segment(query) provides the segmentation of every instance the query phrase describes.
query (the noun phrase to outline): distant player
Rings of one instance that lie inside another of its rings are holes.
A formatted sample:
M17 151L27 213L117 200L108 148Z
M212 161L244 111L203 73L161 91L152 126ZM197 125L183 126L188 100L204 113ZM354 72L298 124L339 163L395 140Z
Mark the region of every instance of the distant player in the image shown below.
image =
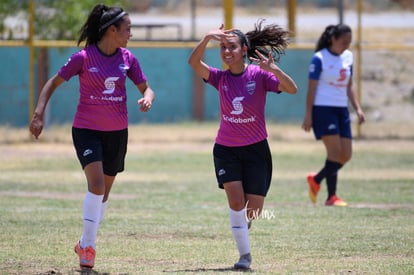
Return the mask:
M219 91L221 120L213 151L215 171L219 187L225 190L228 199L230 227L240 255L238 262L233 267L237 269L249 269L252 261L250 250L248 227L251 220L259 216L264 204L264 199L269 189L272 176L272 158L267 139L267 134L265 122L265 104L268 91L278 93L282 91L292 94L296 93L297 89L295 82L275 64L272 52L278 57L283 53L287 45L288 32L276 25L263 26L263 21L259 21L254 30L245 34L239 30L224 30L222 25L219 29L208 32L194 49L189 58L189 63L198 75ZM202 60L206 47L211 40L219 42L221 59L229 67L225 70L211 67ZM251 64L248 59L257 63L257 65Z
M324 167L317 173L309 173L307 178L310 200L315 204L322 180L326 179L328 195L324 205L331 206L344 206L348 204L336 195L338 171L351 159L352 151L352 143L351 124L348 107L349 100L357 114L360 124L365 121L365 116L355 96L352 77L353 69L353 55L348 49L352 40L351 28L343 24L327 26L318 41L309 69L309 80L306 104L306 112L302 127L307 132L312 128L316 139L321 140L326 148L327 156Z
M83 232L80 240L76 243L75 250L79 257L79 262L81 269L90 269L94 267L96 251L96 237L99 226L103 219L108 202L108 197L116 175L124 170L124 162L127 150L128 130L126 83L127 78L131 79L143 96L138 102L141 111L146 112L150 109L154 99L154 93L150 87L137 59L126 47L131 35L129 15L122 9L99 4L94 7L82 28L78 44L86 40L86 47L73 55L68 61L45 85L40 93L38 101L30 126L31 132L37 139L42 132L44 112L49 100L56 88L73 77L78 76L80 84L80 93L79 102L73 123L72 132L74 146L87 180L88 188L84 201L83 210Z

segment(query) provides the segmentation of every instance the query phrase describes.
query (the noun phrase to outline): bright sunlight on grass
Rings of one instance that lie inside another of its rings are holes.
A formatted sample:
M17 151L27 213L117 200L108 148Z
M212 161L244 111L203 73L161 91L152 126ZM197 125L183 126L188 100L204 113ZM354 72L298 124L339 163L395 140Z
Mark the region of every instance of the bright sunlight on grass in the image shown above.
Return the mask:
M313 206L308 200L305 179L306 173L320 168L324 159L324 148L309 134L302 132L299 126L269 124L270 142L274 160L274 175L271 189L265 203L265 214L253 224L250 232L253 260L251 272L261 274L414 274L414 258L414 144L409 138L397 138L355 139L353 160L340 172L339 193L350 205L345 208L323 207L326 189L324 184L317 205ZM173 125L139 125L130 127L130 141L125 172L120 174L113 188L107 215L98 233L97 247L96 274L228 274L238 255L228 224L227 205L224 193L216 187L211 152L217 125L213 123L184 123ZM0 274L77 274L78 260L72 248L80 236L82 228L82 203L86 187L84 176L77 161L70 139L70 127L49 128L39 141L32 142L19 130L16 134L18 141L12 141L13 129L8 129L8 140L0 144L0 225Z

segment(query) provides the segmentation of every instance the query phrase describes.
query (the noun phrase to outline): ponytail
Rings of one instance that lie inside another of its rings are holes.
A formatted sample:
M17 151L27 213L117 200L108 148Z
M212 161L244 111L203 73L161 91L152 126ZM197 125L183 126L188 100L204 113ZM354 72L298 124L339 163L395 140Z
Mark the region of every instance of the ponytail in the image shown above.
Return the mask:
M271 52L276 63L280 60L281 55L284 55L286 47L288 46L288 39L290 32L285 30L276 24L272 24L263 26L264 19L260 19L255 25L255 29L244 34L238 30L233 30L232 32L237 35L240 39L242 46L247 46L247 58L253 57L254 58L261 59L256 52L256 50L260 52L263 56L268 56L270 52Z
M86 40L86 46L98 43L105 33L109 26L114 25L118 27L122 21L122 17L127 14L122 8L116 7L109 7L103 4L97 4L90 13L86 21L79 31L80 34L77 45Z
M316 45L315 52L317 52L325 48L329 48L330 47L332 42L331 39L333 36L336 40L337 39L343 35L343 34L352 32L351 28L347 25L343 24L340 24L336 25L328 25L325 29L323 33L321 35Z

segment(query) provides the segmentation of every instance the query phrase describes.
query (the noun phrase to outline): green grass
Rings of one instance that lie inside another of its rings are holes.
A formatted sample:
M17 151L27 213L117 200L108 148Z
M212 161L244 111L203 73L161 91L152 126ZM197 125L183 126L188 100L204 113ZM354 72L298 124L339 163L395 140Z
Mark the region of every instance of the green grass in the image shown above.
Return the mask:
M270 140L274 161L274 175L271 189L265 203L265 216L255 222L250 232L253 261L251 273L266 274L414 274L414 173L412 167L414 160L414 145L411 140L402 139L355 140L353 160L340 172L339 195L349 202L349 208L323 207L326 189L323 185L318 203L314 206L309 203L304 178L307 172L320 168L324 159L324 148L309 135L305 134L295 127L270 125ZM211 151L217 124L188 124L176 125L143 125L130 128L130 143L125 172L120 174L113 188L106 218L99 231L97 245L96 274L233 274L231 267L238 255L229 230L226 199L223 191L217 188L213 170ZM76 159L71 141L61 137L59 144L47 141L57 135L70 137L69 129L50 129L37 143L24 141L0 143L0 244L0 274L77 274L77 258L72 248L82 231L81 209L86 187L84 176Z

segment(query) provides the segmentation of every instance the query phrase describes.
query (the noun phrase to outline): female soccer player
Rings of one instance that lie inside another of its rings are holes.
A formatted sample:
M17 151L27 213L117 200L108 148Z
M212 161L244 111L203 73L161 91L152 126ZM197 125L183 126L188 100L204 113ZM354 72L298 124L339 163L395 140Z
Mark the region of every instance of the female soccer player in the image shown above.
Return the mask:
M127 149L128 132L127 101L125 82L127 78L131 79L143 96L138 102L141 112L146 112L150 109L154 99L154 93L150 87L137 59L130 51L125 48L131 36L129 15L121 8L98 4L93 9L81 29L78 44L86 40L85 48L72 55L65 65L47 82L41 91L30 126L30 130L37 140L42 131L44 112L47 104L55 89L64 82L77 75L80 83L80 97L73 123L72 132L73 142L80 162L86 177L88 189L84 200L83 211L83 232L80 239L75 246L75 251L78 255L81 269L93 269L96 252L96 237L99 225L102 221L107 207L109 194L117 173L122 172Z
M353 54L348 49L352 40L351 28L343 24L327 26L318 41L309 69L309 78L305 117L302 127L306 132L313 128L315 138L322 141L326 149L327 155L324 167L317 173L309 173L307 177L310 201L316 203L321 181L326 178L328 195L325 205L330 206L344 206L348 204L336 195L337 185L337 175L340 168L351 159L352 151L352 141L351 126L348 108L348 99L356 111L360 124L364 122L365 116L355 96L352 78Z
M250 221L259 215L263 207L265 197L269 189L272 175L272 158L268 144L264 113L267 91L278 93L282 91L292 94L296 93L297 89L295 82L274 63L273 53L278 59L287 46L288 32L276 25L263 26L263 21L259 21L254 30L245 34L239 30L224 30L222 25L219 29L208 32L194 49L189 58L189 63L198 75L219 91L221 120L213 151L215 170L219 188L224 189L227 196L229 207L229 219L232 233L240 255L239 261L233 267L237 269L249 269L252 260L250 250L248 228ZM211 40L219 41L221 60L229 67L225 70L212 67L201 61L206 47ZM246 59L250 59L258 65L249 64Z

